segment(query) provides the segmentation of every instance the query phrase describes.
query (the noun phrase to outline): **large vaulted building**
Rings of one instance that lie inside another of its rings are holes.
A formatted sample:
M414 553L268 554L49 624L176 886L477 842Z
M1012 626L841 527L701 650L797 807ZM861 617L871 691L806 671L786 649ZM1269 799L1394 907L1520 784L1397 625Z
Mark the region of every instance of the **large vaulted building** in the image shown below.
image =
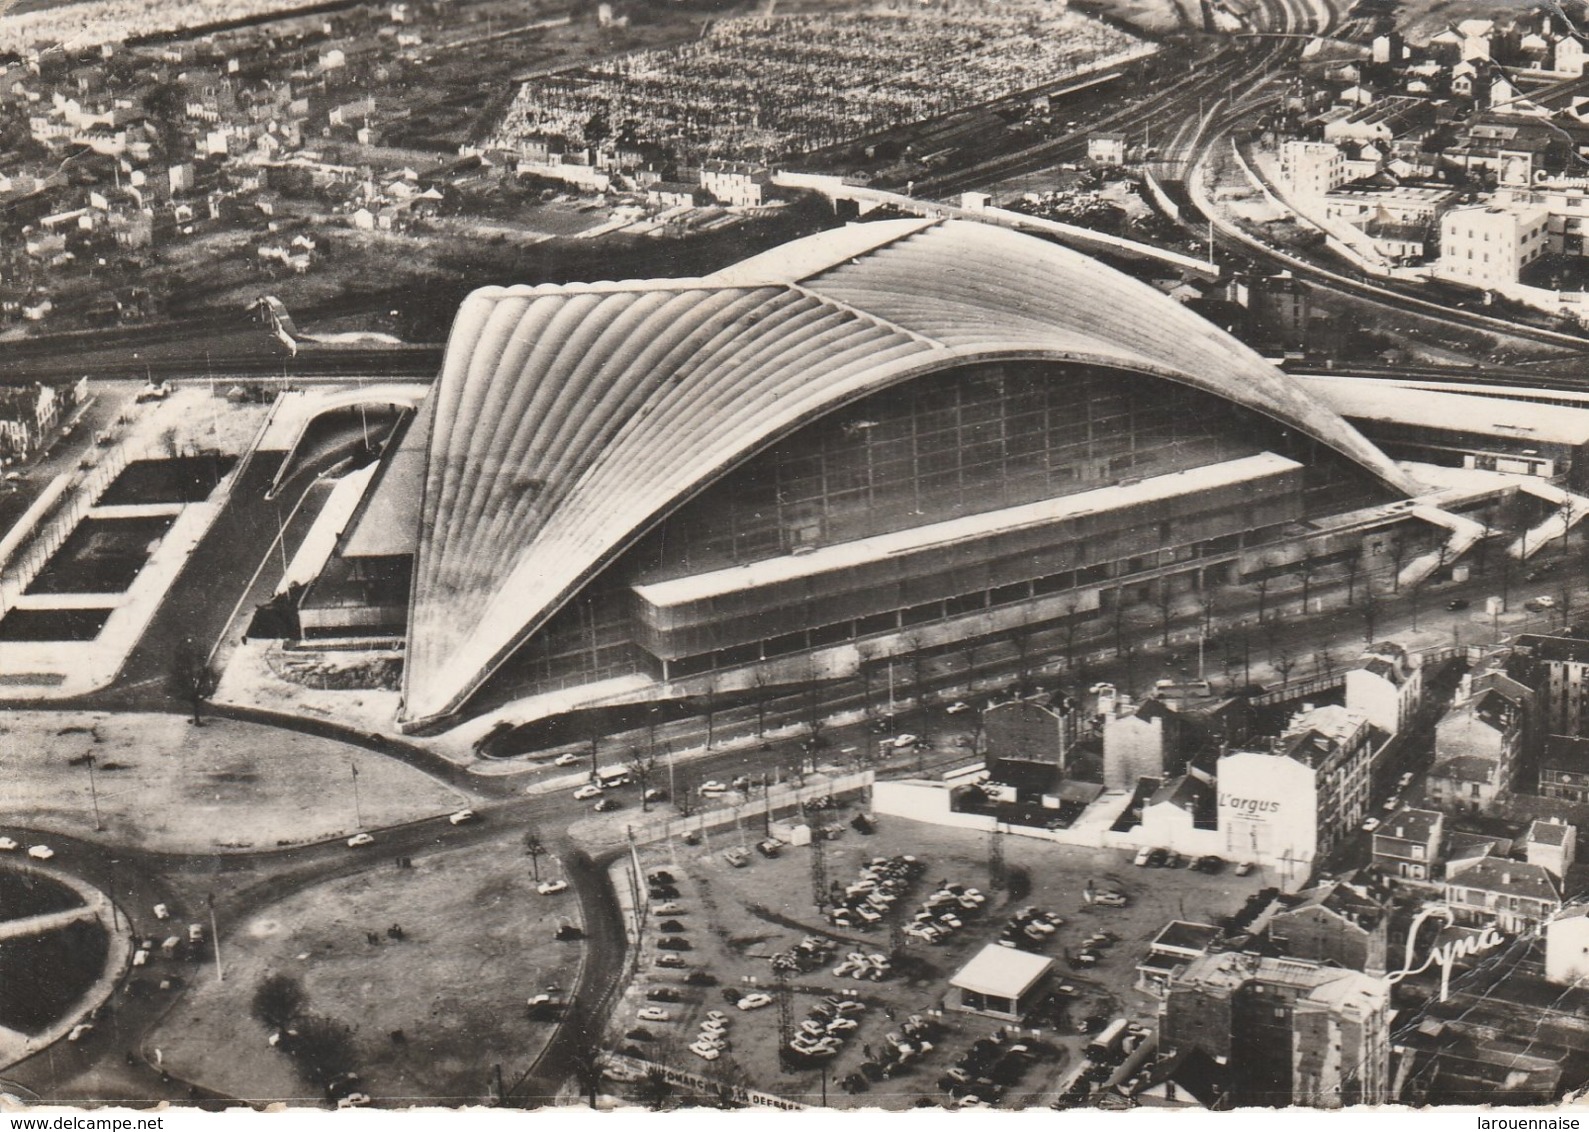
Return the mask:
M1283 542L1299 521L1386 504L1415 491L1400 469L1336 414L1241 344L1147 286L1068 249L1002 229L961 222L879 221L814 235L705 278L482 289L461 307L435 387L387 455L325 570L299 608L304 636L400 635L406 639L402 717L408 727L442 725L505 701L544 698L549 712L587 704L664 699L713 688L844 675L903 646L945 649L1107 617L1117 606L1241 581L1258 549Z

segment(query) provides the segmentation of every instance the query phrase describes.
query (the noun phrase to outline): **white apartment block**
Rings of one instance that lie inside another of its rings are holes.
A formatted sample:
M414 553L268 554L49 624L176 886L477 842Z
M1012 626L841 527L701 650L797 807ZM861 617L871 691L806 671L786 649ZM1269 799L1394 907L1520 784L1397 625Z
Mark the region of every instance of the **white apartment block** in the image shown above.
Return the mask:
M1334 145L1329 143L1291 140L1284 144L1281 151L1281 165L1282 177L1291 193L1305 199L1321 198L1347 181L1345 155Z
M1441 226L1441 255L1435 271L1439 278L1480 288L1500 287L1517 283L1524 268L1548 250L1548 211L1540 206L1509 207L1481 204L1453 209L1444 216Z

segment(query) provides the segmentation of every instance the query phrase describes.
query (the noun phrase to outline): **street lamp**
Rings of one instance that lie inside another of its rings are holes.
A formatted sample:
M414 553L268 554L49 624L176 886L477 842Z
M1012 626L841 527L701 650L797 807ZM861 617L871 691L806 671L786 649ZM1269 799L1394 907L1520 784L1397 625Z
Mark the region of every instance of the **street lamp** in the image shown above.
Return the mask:
M95 777L95 757L91 752L85 756L88 770L91 793L92 806L94 814L96 832L103 832L102 820L97 798L97 787Z

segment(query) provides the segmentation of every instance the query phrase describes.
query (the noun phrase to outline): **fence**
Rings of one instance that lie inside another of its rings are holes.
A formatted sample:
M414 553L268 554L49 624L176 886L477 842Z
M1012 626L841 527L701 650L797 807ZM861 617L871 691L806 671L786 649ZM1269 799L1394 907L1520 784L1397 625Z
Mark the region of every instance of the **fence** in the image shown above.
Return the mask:
M618 1054L607 1054L608 1063L644 1077L654 1071L660 1072L669 1083L688 1086L702 1093L725 1096L742 1104L794 1111L808 1110L810 1106L778 1096L711 1079L695 1073L664 1064Z
M767 812L796 807L817 798L839 795L869 788L875 780L875 772L869 769L834 776L810 775L798 786L770 786L764 797L734 805L715 808L684 817L664 815L632 826L631 832L636 843L645 843L668 838L676 834L697 833L739 823Z

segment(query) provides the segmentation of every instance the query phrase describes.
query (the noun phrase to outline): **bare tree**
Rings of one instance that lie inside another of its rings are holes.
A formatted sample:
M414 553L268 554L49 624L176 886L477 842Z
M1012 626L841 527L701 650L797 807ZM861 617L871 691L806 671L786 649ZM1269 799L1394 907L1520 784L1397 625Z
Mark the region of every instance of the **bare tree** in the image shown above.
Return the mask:
M912 632L902 636L901 643L905 649L905 656L909 663L911 674L911 684L910 697L919 706L925 706L927 699L924 674L925 650L924 641L920 634Z
M1271 663L1281 678L1283 687L1288 687L1292 672L1298 663L1298 659L1292 646L1288 643L1281 643L1271 653Z
M603 737L603 730L599 713L593 712L589 715L586 725L590 764L589 777L591 782L597 782L599 778L599 756L600 744Z
M538 883L540 879L539 868L539 860L548 853L547 848L534 830L527 830L523 836L522 843L524 852L531 862L533 879Z
M167 686L170 694L188 704L192 714L191 723L196 726L202 725L202 708L215 692L219 682L219 676L202 647L189 638L184 640L175 650L167 675Z
M1365 635L1365 642L1370 643L1374 641L1378 624L1381 602L1370 581L1365 583L1363 598L1359 611L1363 619Z
M705 746L708 750L713 746L715 739L716 704L718 681L716 672L708 674L702 700L706 729Z
M753 674L754 702L756 714L756 738L764 737L766 730L765 725L769 694L770 677L765 667L758 664Z
M1067 676L1072 675L1076 668L1075 658L1076 650L1076 640L1079 632L1081 620L1079 616L1080 597L1072 591L1062 603L1061 610L1065 616L1062 629L1063 649Z
M1389 549L1393 565L1393 582L1392 593L1399 593L1401 571L1409 549L1401 535L1398 531L1391 539Z
M1212 639L1212 626L1216 611L1217 597L1215 592L1205 581L1203 587L1196 592L1196 603L1199 616L1200 631L1206 642Z
M1361 552L1350 554L1346 562L1346 578L1348 586L1348 606L1355 605L1357 583L1363 567Z
M1297 565L1297 574L1301 580L1302 614L1307 615L1310 611L1309 607L1312 583L1319 568L1319 560L1310 550L1300 561Z
M1336 669L1336 659L1331 649L1325 647L1317 650L1314 655L1315 666L1318 674L1328 679L1332 679Z
M1171 617L1173 608L1173 595L1168 578L1161 577L1155 590L1155 604L1159 613L1161 633L1161 648L1168 648L1170 642L1169 637Z
M681 817L688 818L697 811L697 793L690 782L685 781L680 784L672 799L674 807Z
M822 736L823 727L821 685L820 674L815 660L808 657L805 686L805 711L809 742L814 750L818 748L825 742Z
M575 1002L565 1016L561 1032L569 1036L572 1052L570 1063L572 1074L591 1109L597 1106L603 1075L603 1052L599 1027L592 1025L585 1011Z
M625 770L641 791L642 812L649 812L649 794L651 785L657 775L658 759L654 749L648 749L644 751L632 751L629 759L625 764Z
M661 1067L654 1065L637 1085L637 1099L654 1111L663 1111L671 1107L674 1087Z
M1270 571L1274 566L1268 557L1263 557L1258 563L1258 576L1253 580L1258 594L1258 605L1257 614L1260 624L1266 621L1268 591L1273 580Z

